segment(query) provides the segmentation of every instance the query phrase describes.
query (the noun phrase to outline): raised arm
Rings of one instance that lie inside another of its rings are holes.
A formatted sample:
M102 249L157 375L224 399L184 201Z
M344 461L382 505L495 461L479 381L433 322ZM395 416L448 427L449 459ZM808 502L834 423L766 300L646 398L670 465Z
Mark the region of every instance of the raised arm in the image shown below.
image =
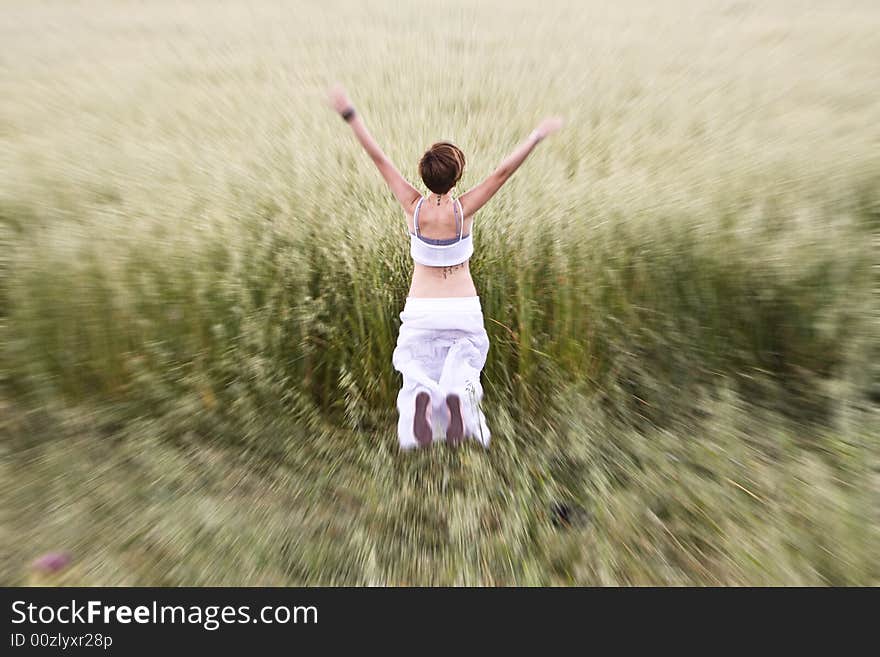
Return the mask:
M460 199L465 216L471 216L486 204L519 167L540 141L561 128L563 120L557 116L543 119L539 124L525 140L519 144L511 154L503 160L499 166L483 181L460 197Z
M409 183L399 172L394 165L387 157L370 133L360 116L355 110L343 87L336 84L329 92L331 104L335 110L341 114L351 127L356 137L378 168L382 176L404 209L408 211L421 196L418 190Z

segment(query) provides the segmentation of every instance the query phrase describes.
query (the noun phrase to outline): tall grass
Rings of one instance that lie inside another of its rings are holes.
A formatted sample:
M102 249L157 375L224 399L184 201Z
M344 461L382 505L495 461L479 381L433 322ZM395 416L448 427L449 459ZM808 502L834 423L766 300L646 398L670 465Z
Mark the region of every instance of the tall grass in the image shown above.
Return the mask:
M821 9L795 1L766 3L559 3L411 5L378 9L351 3L263 5L13 3L2 69L0 213L3 390L8 409L43 409L46 417L5 423L9 486L37 495L28 478L54 477L63 490L83 491L88 481L64 480L62 464L77 461L54 432L142 439L144 430L162 438L140 467L159 472L181 444L256 455L260 463L285 464L300 475L284 483L318 505L328 477L342 468L333 490L368 490L350 513L363 535L344 545L322 533L323 512L302 519L315 540L283 552L298 566L252 573L285 581L553 582L877 582L868 555L877 542L877 378L876 236L880 221L880 123L875 71L880 11L868 1ZM471 262L492 345L484 376L486 413L497 440L489 454L394 456L394 400L400 380L390 365L411 268L402 212L342 122L321 103L325 85L336 78L346 83L368 126L411 182L420 151L437 138L453 138L469 156L461 191L481 180L544 113L563 113L569 126L539 149L475 221L476 254ZM542 514L557 499L571 499L592 514L592 528L560 535ZM175 576L147 566L135 581L236 581L232 572L212 579L197 563ZM280 520L255 540L270 559L291 526ZM50 453L48 469L26 468L25 453ZM834 536L839 562L829 563L821 535ZM41 546L46 533L33 525L25 545ZM437 487L459 493L436 506ZM110 568L98 581L125 581ZM463 547L477 539L480 555Z

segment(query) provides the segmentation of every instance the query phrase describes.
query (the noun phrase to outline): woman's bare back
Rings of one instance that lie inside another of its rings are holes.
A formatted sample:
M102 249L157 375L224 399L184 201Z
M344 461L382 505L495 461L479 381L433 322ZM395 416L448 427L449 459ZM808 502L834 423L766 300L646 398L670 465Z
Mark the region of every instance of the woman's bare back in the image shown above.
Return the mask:
M477 292L469 271L469 259L461 263L449 266L428 266L415 262L412 281L408 296L415 297L460 297L477 296ZM450 239L458 236L458 229L451 199L447 199L446 203L441 203L439 208L435 202L424 202L419 212L419 235L429 239ZM471 231L473 223L473 215L464 219L463 233L466 237ZM406 217L409 233L415 233L412 210L407 210Z

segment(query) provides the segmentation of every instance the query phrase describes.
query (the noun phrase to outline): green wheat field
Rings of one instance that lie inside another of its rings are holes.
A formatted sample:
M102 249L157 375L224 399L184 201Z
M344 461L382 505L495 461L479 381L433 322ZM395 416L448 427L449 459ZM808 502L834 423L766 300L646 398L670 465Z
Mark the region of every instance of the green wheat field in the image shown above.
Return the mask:
M39 555L64 550L73 560L53 581L72 585L880 585L880 313L877 299L880 198L880 2L702 0L377 2L5 1L0 36L0 585L27 585ZM328 108L325 91L336 80L344 84L369 128L402 173L423 191L416 162L432 141L450 138L469 159L458 194L482 180L545 115L562 114L566 128L543 143L475 220L472 269L492 343L483 378L492 445L399 452L394 401L401 380L390 364L411 270L403 212L345 123Z

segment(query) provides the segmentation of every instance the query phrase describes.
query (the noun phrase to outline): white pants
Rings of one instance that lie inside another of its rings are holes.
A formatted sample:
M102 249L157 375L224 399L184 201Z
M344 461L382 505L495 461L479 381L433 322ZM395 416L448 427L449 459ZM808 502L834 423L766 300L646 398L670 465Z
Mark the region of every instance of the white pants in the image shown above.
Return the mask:
M465 437L472 437L488 447L490 434L481 406L483 393L480 376L490 346L478 296L467 297L427 298L408 297L401 318L400 332L392 360L394 368L402 374L403 383L397 398L397 406L399 414L398 432L401 449L409 449L419 446L413 431L416 395L424 390L431 396L431 412L434 440L444 440L450 414L446 402L446 396L453 393L459 395Z

